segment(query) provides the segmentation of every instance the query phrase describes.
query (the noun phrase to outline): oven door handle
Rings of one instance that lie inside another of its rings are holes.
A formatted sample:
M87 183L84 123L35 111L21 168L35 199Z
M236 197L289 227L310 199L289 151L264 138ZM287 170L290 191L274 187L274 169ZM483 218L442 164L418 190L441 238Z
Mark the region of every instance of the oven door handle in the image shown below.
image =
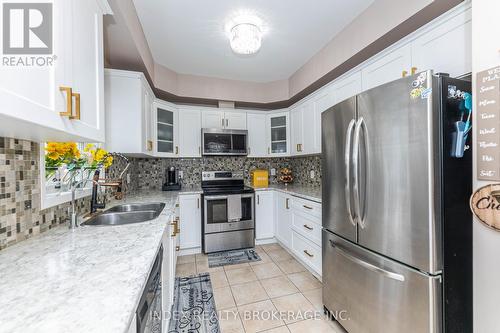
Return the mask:
M213 195L209 196L204 196L204 200L206 201L213 200L227 199L229 197L226 195ZM253 193L251 194L241 194L241 197L244 198L251 198L255 195Z

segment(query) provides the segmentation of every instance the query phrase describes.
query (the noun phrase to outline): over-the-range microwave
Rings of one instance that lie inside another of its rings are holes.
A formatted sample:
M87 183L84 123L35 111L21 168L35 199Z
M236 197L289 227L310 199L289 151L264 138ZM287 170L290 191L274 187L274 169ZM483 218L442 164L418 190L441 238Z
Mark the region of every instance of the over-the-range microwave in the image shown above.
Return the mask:
M203 155L223 155L242 156L247 155L247 140L248 130L215 129L206 129L202 129L202 151Z

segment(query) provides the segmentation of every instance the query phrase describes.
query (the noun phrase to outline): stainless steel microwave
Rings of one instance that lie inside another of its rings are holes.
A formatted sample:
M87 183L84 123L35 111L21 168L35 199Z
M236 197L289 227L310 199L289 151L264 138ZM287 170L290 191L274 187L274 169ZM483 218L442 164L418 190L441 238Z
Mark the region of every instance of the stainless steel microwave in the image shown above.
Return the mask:
M240 155L242 156L247 155L247 142L248 130L215 129L202 129L202 145L203 155L231 155L235 156Z

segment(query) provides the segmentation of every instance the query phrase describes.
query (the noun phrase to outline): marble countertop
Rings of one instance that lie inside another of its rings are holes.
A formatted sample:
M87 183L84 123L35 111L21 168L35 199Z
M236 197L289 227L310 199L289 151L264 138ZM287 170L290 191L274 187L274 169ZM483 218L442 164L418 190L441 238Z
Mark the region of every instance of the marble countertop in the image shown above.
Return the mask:
M166 206L159 217L149 222L117 226L86 226L71 230L63 226L54 229L0 251L0 310L2 321L0 332L125 332L131 322L164 233L180 192L149 191L145 193L128 194L123 200L108 204L108 208L116 204L144 202L165 202ZM190 193L195 189L186 189L182 193Z
M265 188L255 188L256 191L276 190L281 192L288 193L295 196L320 203L322 202L322 196L321 187L316 187L304 185L294 184L288 185L286 186L282 184L269 184L269 186Z

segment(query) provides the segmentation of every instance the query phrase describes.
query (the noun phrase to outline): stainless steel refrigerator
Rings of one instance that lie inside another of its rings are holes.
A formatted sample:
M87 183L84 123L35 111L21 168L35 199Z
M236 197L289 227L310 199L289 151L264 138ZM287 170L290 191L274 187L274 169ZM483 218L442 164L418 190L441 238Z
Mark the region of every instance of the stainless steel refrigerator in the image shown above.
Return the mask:
M472 218L468 206L468 198L472 191L472 162L471 135L460 132L458 124L464 124L470 117L470 111L464 108L464 92L471 92L470 82L450 78L445 75L433 75L430 70L370 90L337 104L322 114L323 230L322 250L323 254L323 301L325 308L349 333L370 332L399 333L419 332L472 332ZM462 148L463 156L455 152Z

